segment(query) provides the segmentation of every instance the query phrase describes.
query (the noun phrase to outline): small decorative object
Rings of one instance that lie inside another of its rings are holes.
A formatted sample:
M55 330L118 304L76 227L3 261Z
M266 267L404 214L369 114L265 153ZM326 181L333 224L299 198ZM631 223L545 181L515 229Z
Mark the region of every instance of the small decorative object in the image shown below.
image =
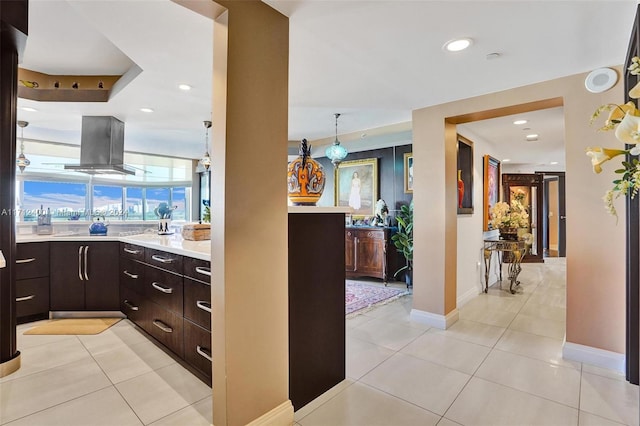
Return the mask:
M98 83L98 87L99 89L103 89L104 88L104 84L102 80L101 79Z
M26 167L30 165L30 160L28 160L24 154L24 134L23 136L24 128L30 124L25 121L18 121L17 123L21 130L21 136L20 153L17 159L16 158L16 163L22 173Z
M293 205L304 205L315 206L322 194L325 184L325 173L322 165L311 158L311 147L307 145L307 140L303 139L300 146L298 158L289 163L287 180L288 184L288 196Z
M77 82L73 82L71 87L74 89L78 89L79 88L79 84Z
M605 111L609 111L609 115L603 127L597 130L606 131L614 130L616 139L623 144L633 145L632 149L612 149L601 147L587 147L586 154L590 157L594 173L602 173L602 164L620 155L628 155L636 156L640 154L640 112L633 100L622 105L614 104L602 105L592 114L590 125ZM603 198L608 212L617 218L617 213L614 202L619 196L629 194L632 200L640 189L640 162L636 159L628 162L624 157L620 166L615 172L618 176L613 181L613 188L608 190ZM636 56L632 58L628 71L630 75L640 76L640 58ZM640 99L640 82L628 92L629 98Z
M97 216L93 218L93 222L89 227L89 231L90 235L107 235L108 228L108 224L106 224L104 216Z
M182 226L182 237L187 240L197 241L204 240L210 240L210 224L189 223Z
M327 148L325 152L326 157L330 159L335 167L347 157L348 152L340 143L338 139L338 119L341 114L339 113L335 113L335 130L336 134L335 138L334 143Z
M60 85L59 81L55 81L54 84L54 88L58 89L60 86Z
M28 88L38 88L39 86L39 84L35 81L33 81L19 80L22 85Z
M495 203L490 210L490 215L491 219L489 222L492 229L499 229L501 237L504 239L512 239L517 240L518 234L518 229L528 229L529 223L529 215L525 207L517 200L513 200L511 205L502 201Z
M166 203L162 201L154 211L155 215L160 219L158 229L158 235L167 235L174 234L169 229L172 213L178 206L171 207Z
M465 191L464 182L461 175L462 175L462 170L458 170L457 184L458 192L458 208L461 209Z
M385 226L388 222L388 215L389 211L386 203L383 199L379 199L376 204L376 208L375 223L376 226Z

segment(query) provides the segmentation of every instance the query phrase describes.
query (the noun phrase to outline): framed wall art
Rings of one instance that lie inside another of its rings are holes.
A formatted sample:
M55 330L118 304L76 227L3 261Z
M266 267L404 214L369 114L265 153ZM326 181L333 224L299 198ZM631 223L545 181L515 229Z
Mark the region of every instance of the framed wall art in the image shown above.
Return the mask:
M413 193L413 157L412 153L404 153L404 193Z
M457 214L473 214L473 142L458 134L457 153L457 185L458 189L457 204Z
M483 229L486 231L490 230L489 225L490 216L489 211L492 206L499 201L500 191L500 161L488 155L484 155L483 160L483 183L484 187L483 196Z
M335 206L352 207L352 216L357 217L369 217L375 215L375 205L378 198L378 158L366 159L341 162L336 169L335 174Z

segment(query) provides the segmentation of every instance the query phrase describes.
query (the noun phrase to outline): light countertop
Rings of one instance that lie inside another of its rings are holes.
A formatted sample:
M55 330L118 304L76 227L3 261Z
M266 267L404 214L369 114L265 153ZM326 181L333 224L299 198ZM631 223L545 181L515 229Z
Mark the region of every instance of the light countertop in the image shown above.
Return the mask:
M0 251L0 268L2 268L6 267L6 261L2 253L2 251Z

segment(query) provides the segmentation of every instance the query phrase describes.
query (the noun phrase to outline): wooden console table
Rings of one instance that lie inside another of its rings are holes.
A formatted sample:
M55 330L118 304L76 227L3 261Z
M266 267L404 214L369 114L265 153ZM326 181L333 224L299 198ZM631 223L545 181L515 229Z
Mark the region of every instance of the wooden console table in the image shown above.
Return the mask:
M398 254L395 247L391 242L391 237L397 228L360 226L346 226L345 231L345 270L347 278L367 276L382 279L385 285L398 268Z
M514 287L518 286L520 283L517 278L521 270L521 262L527 251L527 246L525 241L504 240L485 240L483 254L485 266L485 285L484 292L488 293L488 284L490 271L491 259L494 252L497 253L499 265L499 278L502 283L502 267L503 261L509 262L508 271L508 278L510 281L510 292L514 295L516 291Z

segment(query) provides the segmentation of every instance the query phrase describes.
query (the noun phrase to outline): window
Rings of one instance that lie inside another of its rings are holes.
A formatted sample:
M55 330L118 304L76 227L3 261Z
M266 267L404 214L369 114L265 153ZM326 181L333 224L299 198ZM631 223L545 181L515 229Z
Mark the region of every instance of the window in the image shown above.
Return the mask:
M109 219L122 219L123 215L123 187L118 186L93 185L93 203L92 212L96 215L102 215Z
M23 186L22 206L20 206L24 214L23 221L37 221L38 214L43 214L50 211L53 221L63 221L80 218L86 214L86 202L87 186L83 183L59 182L31 181L26 180Z
M162 203L171 204L170 193L170 188L146 188L145 207L144 220L154 220L158 218L154 210Z
M184 187L173 187L172 190L171 204L177 208L173 211L172 220L187 220L187 189Z
M130 188L125 188L125 206L126 210L125 214L125 218L131 220L144 220L143 199L143 188L139 187L132 187Z

